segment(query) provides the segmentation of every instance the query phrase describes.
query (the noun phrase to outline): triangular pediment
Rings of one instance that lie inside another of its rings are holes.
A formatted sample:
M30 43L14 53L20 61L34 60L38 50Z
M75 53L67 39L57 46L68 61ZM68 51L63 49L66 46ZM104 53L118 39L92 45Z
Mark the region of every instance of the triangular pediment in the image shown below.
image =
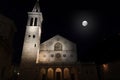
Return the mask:
M76 44L69 40L59 35L55 35L55 36L42 43L41 44L41 49L39 50L46 50L46 49L50 50L54 50L53 47L50 46L52 46L56 43L58 42L64 45L66 47L63 47L67 50L73 50L76 46Z

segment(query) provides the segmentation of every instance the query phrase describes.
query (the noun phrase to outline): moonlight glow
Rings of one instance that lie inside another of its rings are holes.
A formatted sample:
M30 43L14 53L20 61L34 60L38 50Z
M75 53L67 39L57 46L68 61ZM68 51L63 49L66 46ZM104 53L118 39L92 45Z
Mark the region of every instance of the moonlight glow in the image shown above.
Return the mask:
M82 24L83 26L87 26L88 24L88 22L87 21L83 21Z

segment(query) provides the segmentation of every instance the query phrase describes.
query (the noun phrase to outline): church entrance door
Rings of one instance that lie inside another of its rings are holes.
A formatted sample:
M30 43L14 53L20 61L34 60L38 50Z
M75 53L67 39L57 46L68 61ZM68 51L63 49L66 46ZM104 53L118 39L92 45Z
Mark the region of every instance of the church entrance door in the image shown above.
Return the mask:
M61 80L60 72L56 72L56 80Z
M60 68L57 68L55 74L55 80L62 80L62 73Z

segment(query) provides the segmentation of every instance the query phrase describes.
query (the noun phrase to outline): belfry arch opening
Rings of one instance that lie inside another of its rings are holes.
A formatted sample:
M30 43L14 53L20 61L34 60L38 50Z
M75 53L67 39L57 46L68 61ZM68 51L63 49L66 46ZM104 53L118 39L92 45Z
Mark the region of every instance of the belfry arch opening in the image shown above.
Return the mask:
M30 26L34 25L33 24L33 18L31 18L30 21Z
M35 26L37 26L37 18L35 18L34 25Z

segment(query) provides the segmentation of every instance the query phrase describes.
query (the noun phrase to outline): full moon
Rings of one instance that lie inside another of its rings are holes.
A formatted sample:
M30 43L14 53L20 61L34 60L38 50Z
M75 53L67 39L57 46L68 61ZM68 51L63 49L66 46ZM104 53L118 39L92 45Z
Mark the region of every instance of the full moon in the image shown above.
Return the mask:
M84 26L87 26L88 24L88 22L86 21L82 21L82 25Z

